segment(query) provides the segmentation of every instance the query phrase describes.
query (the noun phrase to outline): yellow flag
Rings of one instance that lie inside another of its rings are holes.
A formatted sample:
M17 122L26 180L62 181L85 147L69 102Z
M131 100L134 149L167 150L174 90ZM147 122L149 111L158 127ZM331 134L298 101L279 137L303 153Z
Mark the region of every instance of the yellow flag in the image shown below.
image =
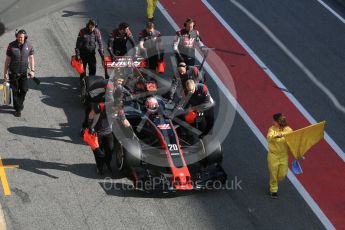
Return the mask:
M321 140L323 139L324 135L325 121L322 122L318 123L292 132L288 134L284 135L284 137L288 145L293 156L299 161L310 148Z

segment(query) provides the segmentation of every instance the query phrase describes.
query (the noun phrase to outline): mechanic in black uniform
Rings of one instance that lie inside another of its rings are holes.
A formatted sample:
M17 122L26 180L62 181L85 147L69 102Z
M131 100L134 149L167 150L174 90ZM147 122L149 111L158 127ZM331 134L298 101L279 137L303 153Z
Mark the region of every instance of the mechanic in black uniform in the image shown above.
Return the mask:
M21 116L21 111L23 110L25 97L28 90L28 82L27 80L28 70L30 67L29 76L34 77L35 73L35 69L34 52L33 46L27 41L28 36L25 30L21 29L21 30L15 32L16 40L10 43L7 48L6 57L4 68L4 77L5 81L10 81L12 89L13 95L13 102L15 111L14 114L17 118Z
M140 32L139 37L139 46L140 52L145 54L143 55L148 61L148 65L149 69L156 71L157 67L158 61L163 61L164 57L164 53L163 44L161 38L161 33L157 30L154 27L154 23L152 22L147 22L146 24L146 28Z
M198 83L196 84L193 79L188 79L186 83L184 98L182 106L187 112L194 111L198 113L202 113L203 115L200 126L200 130L202 131L202 135L206 135L210 131L213 126L214 122L214 101L210 94L208 89L205 84Z
M174 77L172 81L171 88L168 94L168 99L172 101L175 100L175 101L180 99L180 95L182 95L184 88L185 90L185 85L187 80L191 79L195 81L195 83L204 83L203 77L199 74L199 70L197 67L193 66L188 66L183 62L178 63L177 72L174 73Z
M110 165L112 159L112 155L114 151L114 137L112 133L112 123L115 118L119 119L124 127L129 127L130 125L129 121L126 119L125 114L123 108L123 102L125 99L125 97L130 97L129 91L122 86L124 80L121 76L117 76L107 84L107 90L105 94L105 102L95 103L91 103L89 113L87 119L87 126L91 133L96 132L98 136L99 144L102 151L104 152L105 156L101 156L96 151L94 154L98 171L99 174L103 174L103 167L105 163L109 171L113 171Z
M127 23L124 22L119 25L117 29L113 30L110 35L108 41L108 50L113 59L113 61L115 56L123 56L127 54L127 44L128 40L131 44L133 49L136 46L135 41Z
M85 72L79 76L81 80L86 76L86 70L87 64L89 69L89 75L95 76L96 72L96 55L95 57L96 42L98 46L98 51L103 61L104 58L104 52L101 34L100 30L97 28L97 24L94 19L90 19L86 25L86 27L80 30L76 43L75 53L77 60L82 60Z
M97 133L100 148L104 154L103 156L98 153L94 152L95 159L98 172L101 176L103 173L103 167L105 163L109 171L113 171L110 164L112 159L112 155L114 152L114 137L112 133L112 120L116 117L122 121L122 123L125 127L129 127L130 125L128 121L125 116L123 109L119 106L112 106L112 113L107 112L105 103L102 102L97 104L93 104L93 105L88 117L88 128L90 133Z
M198 46L202 49L206 48L205 47L201 40L199 33L199 31L195 29L196 24L194 20L190 18L187 18L184 24L184 28L177 32L176 31L176 36L173 44L173 48L176 57L177 63L184 62L189 66L194 66L195 64L195 50L196 46Z
M100 76L90 76L90 81L87 81L88 90L89 90L87 98L86 96L85 111L85 118L82 124L82 132L88 125L88 116L94 105L100 103L105 103L111 106L122 106L124 100L131 98L131 94L124 86L123 88L124 77L120 75L115 76L109 80L104 79ZM95 97L91 97L92 94Z

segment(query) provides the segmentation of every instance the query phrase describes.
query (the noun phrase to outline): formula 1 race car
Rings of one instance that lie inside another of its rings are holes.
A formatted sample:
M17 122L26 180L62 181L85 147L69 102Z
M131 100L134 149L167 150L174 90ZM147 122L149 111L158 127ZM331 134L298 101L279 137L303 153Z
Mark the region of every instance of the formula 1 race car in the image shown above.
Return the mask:
M113 159L116 165L116 171L130 178L133 182L137 189L149 190L153 189L176 190L187 190L207 188L212 188L213 183L225 184L227 176L221 166L222 158L222 150L220 142L212 135L201 135L198 125L192 126L184 119L184 116L179 116L180 111L176 110L175 106L159 95L160 89L156 80L141 70L142 67L139 61L134 60L130 57L119 57L114 61L109 59L104 63L107 69L112 71L113 76L121 75L125 79L124 83L124 87L132 93L131 100L125 101L124 106L125 116L132 126L126 129L119 120L115 119L113 125L115 140L115 156ZM149 97L155 97L159 102L159 107L154 111L148 111L145 103ZM195 123L198 123L198 117L195 117Z
M198 189L209 187L216 182L221 184L225 183L227 177L221 166L222 158L222 149L219 141L207 135L200 138L200 133L187 123L177 118L171 119L167 110L164 106L166 102L162 99L160 104L164 109L154 115L145 113L145 109L140 102L136 101L125 106L126 117L130 122L132 126L130 129L122 127L118 124L114 127L116 139L116 161L118 170L122 172L129 172L135 185L139 187L144 184L148 184L155 188L174 190L185 190Z

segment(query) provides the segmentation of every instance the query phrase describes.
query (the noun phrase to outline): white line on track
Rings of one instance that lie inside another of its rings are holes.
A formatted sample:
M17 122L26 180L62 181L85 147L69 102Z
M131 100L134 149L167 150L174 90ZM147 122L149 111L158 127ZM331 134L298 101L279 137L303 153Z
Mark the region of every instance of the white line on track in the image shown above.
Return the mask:
M322 84L315 76L278 38L258 19L243 6L235 0L229 0L237 7L255 23L276 43L284 52L287 56L291 58L294 63L305 73L308 78L324 92L338 109L345 114L345 107L339 103L339 102L329 89ZM266 72L270 78L274 81L279 88L287 89L274 73L267 67L249 47L235 32L224 20L225 19L220 20L221 17L218 13L218 17L215 15L221 22L225 27L247 51L255 60L258 64L266 69ZM312 124L317 122L298 101L291 93L287 92L283 92L298 109L305 117ZM326 132L325 135L325 139L341 159L345 162L345 153ZM207 1L202 1L206 4Z
M251 56L257 63L258 65L262 67L267 74L272 80L279 88L288 89L269 68L261 60L254 52L244 41L216 11L206 0L201 0L220 22L228 31L241 45ZM283 92L295 106L304 116L308 121L309 123L313 124L317 122L305 108L301 104L291 93L283 91ZM325 132L325 139L329 145L330 145L340 158L345 162L345 153L335 142L328 134L329 133Z
M328 5L323 1L321 0L316 0L329 11L343 23L345 24L345 19L341 16Z
M229 101L236 109L237 111L264 147L267 150L267 143L266 139L248 115L241 106L232 95L223 83L208 64L206 61L205 68ZM322 223L327 229L335 229L332 224L322 211L317 204L299 181L289 169L288 178L313 211ZM275 79L279 81L279 85L275 80L275 82L279 87L282 86L286 88L273 74L268 68L257 56L244 42L237 34L224 20L206 0L201 0L206 6L214 15L229 32L246 50L255 60L258 64L266 69L269 73L270 77L274 76ZM159 2L158 7L162 13L175 30L179 30L178 26L172 18ZM311 123L315 123L315 119L313 119L310 115L297 101L294 97L293 103L297 102L303 110L302 110L297 106L300 110L307 118ZM201 61L201 55L197 53L197 58ZM342 150L338 147L341 152Z
M283 42L278 39L268 27L257 18L242 5L236 1L234 0L230 0L231 4L232 3L239 9L258 26L265 32L267 36L269 36L276 45L280 47L283 52L297 65L314 84L327 96L338 110L345 114L345 106L341 104L337 98L335 96L322 82L318 80L316 76L303 64L301 60L294 55L283 43Z

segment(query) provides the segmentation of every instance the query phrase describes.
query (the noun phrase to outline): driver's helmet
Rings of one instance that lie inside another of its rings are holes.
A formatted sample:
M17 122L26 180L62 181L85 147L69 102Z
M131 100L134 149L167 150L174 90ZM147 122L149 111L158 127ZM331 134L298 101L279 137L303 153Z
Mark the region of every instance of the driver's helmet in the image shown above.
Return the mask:
M148 97L145 102L145 107L147 111L149 114L153 114L157 113L159 106L159 104L156 98L154 97Z

